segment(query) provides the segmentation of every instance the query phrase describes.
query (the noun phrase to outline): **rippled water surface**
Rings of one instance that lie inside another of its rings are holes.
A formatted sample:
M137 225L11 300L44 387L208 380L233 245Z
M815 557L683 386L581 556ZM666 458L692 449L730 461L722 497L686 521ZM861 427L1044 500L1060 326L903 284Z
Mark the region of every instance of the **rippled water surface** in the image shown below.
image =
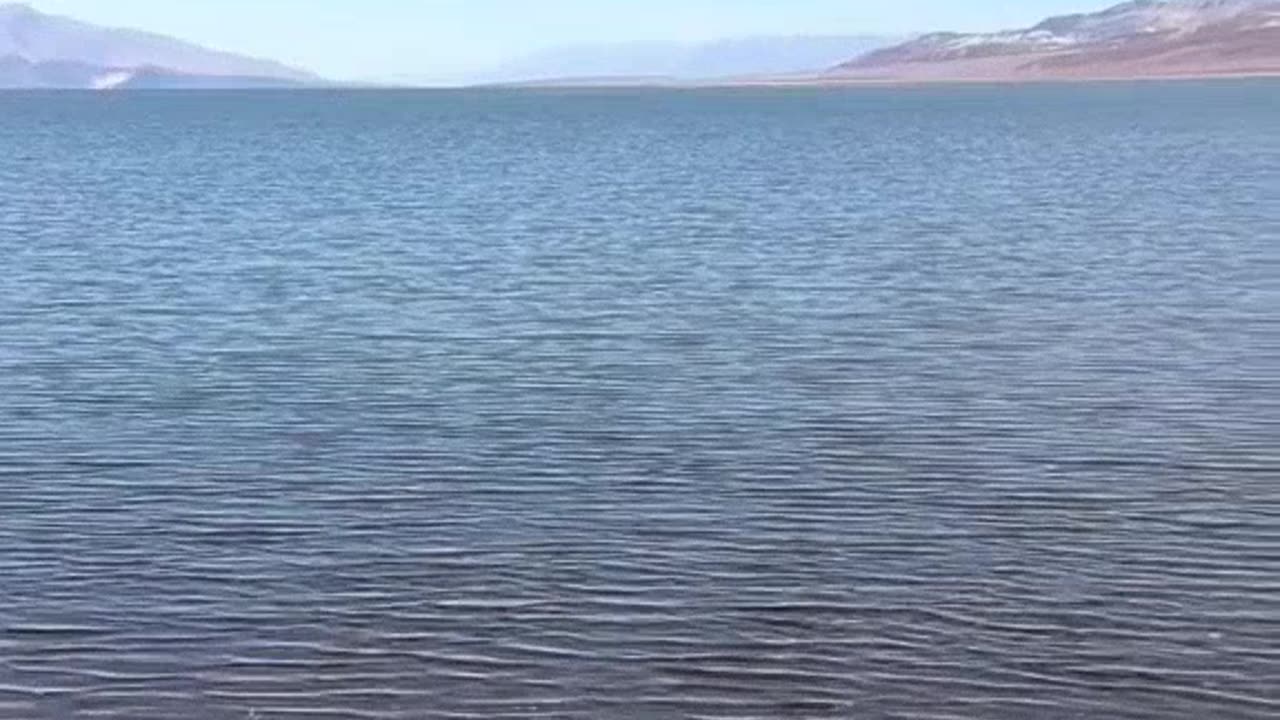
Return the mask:
M1280 716L1280 392L1276 268L1280 237L1280 84L1257 82L846 91L0 94L0 719L505 718L1271 718Z

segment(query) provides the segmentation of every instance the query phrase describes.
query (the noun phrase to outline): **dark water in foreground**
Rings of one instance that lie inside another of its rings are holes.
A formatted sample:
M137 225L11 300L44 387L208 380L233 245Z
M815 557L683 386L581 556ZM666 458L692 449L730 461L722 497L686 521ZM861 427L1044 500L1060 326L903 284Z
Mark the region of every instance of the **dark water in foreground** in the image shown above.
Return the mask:
M1276 260L1280 227L1280 83L1247 82L921 90L577 93L0 95L0 718L242 719L294 718L1275 718L1280 712L1280 450Z

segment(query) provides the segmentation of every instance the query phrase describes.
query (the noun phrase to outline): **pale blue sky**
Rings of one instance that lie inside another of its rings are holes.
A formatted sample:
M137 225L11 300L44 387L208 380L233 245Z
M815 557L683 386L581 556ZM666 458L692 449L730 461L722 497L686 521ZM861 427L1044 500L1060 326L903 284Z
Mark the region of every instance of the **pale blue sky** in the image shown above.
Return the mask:
M695 41L745 35L874 33L899 34L942 29L981 30L1027 25L1048 15L1098 9L1112 3L1100 0L666 0L28 0L39 9L111 25L135 27L173 35L225 49L275 58L310 68L334 78L368 78L400 75L443 76L485 68L505 59L549 46L601 42L680 40Z

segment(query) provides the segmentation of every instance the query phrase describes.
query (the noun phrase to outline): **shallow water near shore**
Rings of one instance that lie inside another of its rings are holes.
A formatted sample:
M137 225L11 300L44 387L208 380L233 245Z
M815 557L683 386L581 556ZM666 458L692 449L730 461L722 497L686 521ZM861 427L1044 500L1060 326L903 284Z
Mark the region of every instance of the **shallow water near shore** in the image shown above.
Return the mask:
M1275 265L1280 238L1280 82L1256 81L845 90L0 93L0 718L266 719L289 718L1276 718L1280 708L1280 474Z

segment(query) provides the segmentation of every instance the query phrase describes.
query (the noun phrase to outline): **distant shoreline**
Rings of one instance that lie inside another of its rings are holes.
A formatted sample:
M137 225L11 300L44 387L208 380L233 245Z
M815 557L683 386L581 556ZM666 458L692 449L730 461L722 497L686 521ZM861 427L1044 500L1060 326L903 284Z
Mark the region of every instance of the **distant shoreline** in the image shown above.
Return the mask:
M661 89L684 90L750 88L831 88L984 85L1015 85L1190 81L1280 78L1280 69L1271 70L1117 75L1041 75L1021 77L943 77L923 78L901 77L859 77L823 76L691 81L649 81L628 78L577 80L573 79L475 85L465 86L459 89L545 90L602 89ZM425 87L420 89L445 89Z
M217 94L245 93L406 92L420 91L449 92L486 90L505 91L673 90L688 91L726 89L830 89L937 87L942 86L1012 86L1236 80L1261 79L1280 79L1280 69L1274 70L1187 73L1081 76L1063 76L919 78L885 77L793 77L695 81L619 79L561 80L465 85L437 85L305 84L289 86L201 87L132 87L103 89L56 87L0 87L0 94L86 94L106 96L136 94L175 94L194 93Z

